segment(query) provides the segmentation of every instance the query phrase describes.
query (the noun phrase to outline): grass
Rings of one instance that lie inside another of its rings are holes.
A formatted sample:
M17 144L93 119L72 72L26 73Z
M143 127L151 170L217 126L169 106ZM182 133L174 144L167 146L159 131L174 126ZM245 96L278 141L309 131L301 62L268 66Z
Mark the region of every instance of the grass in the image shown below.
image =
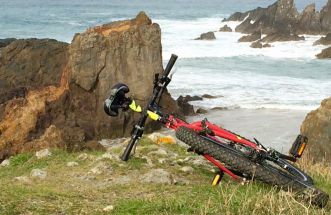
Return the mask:
M187 161L183 161L187 156L196 159L195 155L188 153L182 148L176 145L155 145L145 138L137 150L137 155L126 164L116 159L101 159L102 152L86 152L87 158L82 160L78 158L82 153L70 153L60 150L53 150L50 157L38 159L31 153L21 154L10 158L10 165L6 167L0 167L0 214L299 214L331 214L330 202L325 209L319 209L297 199L292 193L281 191L269 186L255 182L242 185L225 177L220 186L214 187L209 186L213 176L212 167L204 164L194 165ZM318 187L331 194L331 177L330 168L327 163L312 164L304 159L300 164L315 180ZM164 184L142 183L139 178L152 168L163 168L176 177L191 182L187 184L174 184L170 185ZM112 168L111 172L105 172L99 175L90 175L88 171L100 163ZM48 176L45 180L30 178L30 171L36 168L47 170ZM151 153L159 148L163 148L169 152L169 156L156 155ZM132 180L128 183L119 184L114 182L117 177L127 177ZM180 171L181 166L191 166L195 169L193 173L185 173ZM79 166L69 167L65 166L70 161L78 162ZM114 205L114 210L107 212L102 210L109 205ZM24 182L14 179L21 176L26 176L29 180ZM118 154L119 149L115 148L109 153ZM159 158L166 159L164 163L157 162ZM153 162L152 167L148 163L147 158Z

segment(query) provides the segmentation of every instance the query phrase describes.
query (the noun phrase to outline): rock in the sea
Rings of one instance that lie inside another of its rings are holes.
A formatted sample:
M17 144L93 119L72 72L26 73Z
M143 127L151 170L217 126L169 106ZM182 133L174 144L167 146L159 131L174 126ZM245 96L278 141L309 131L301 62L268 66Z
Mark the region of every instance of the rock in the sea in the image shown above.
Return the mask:
M324 6L320 12L321 27L323 32L327 33L331 32L331 0L328 0L328 3Z
M321 37L319 40L315 41L313 45L331 45L331 33L328 33L325 37Z
M263 46L261 42L257 41L255 42L254 42L249 46L252 48L261 48L259 49L263 48Z
M253 34L247 35L242 36L238 41L239 42L253 42L258 40L261 39L261 32L254 32Z
M213 99L217 98L217 96L215 96L208 94L204 94L201 96L202 98Z
M263 44L262 48L263 47L264 48L268 48L272 46L268 43L264 43L266 44Z
M199 96L194 96L186 95L184 98L185 100L189 102L190 101L196 101L203 100L203 98Z
M232 32L231 26L230 28L228 25L225 25L218 30L221 32Z
M321 105L318 109L311 112L307 115L304 121L301 126L301 134L302 134L308 137L308 142L307 149L311 152L310 157L315 161L320 161L324 159L331 163L331 97L322 101Z
M320 59L327 59L331 58L331 47L328 48L324 49L323 49L321 53L317 54L316 57Z
M283 33L279 32L277 33L273 33L266 36L260 40L260 42L269 43L277 42L294 41L298 41L305 40L305 38L304 36L300 36L293 34Z
M181 113L185 116L193 115L195 114L193 105L189 104L187 99L185 97L181 96L179 96L179 98L177 100L177 104L179 108Z
M17 39L13 38L7 38L5 39L0 39L0 48L2 48L8 45Z
M258 7L258 8L245 12L236 12L224 21L241 21L243 22L236 27L235 31L245 33L252 33L258 31L262 31L263 34L269 34L277 32L284 32L294 34L324 34L331 31L331 0L319 13L315 8L315 4L309 4L300 14L296 9L294 0L277 0L275 3L265 8Z
M206 32L208 33L203 33L199 36L201 37L199 37L194 40L215 40L216 38L214 32Z
M39 169L33 169L30 174L30 175L32 178L45 179L47 176L47 171Z
M38 159L39 159L51 156L53 154L48 150L50 149L42 149L44 150L37 151L36 154L35 154Z
M145 183L166 184L171 184L174 182L173 177L170 173L163 169L152 169L147 173L141 176L141 181Z
M198 114L206 114L208 111L202 108L198 108L196 112Z

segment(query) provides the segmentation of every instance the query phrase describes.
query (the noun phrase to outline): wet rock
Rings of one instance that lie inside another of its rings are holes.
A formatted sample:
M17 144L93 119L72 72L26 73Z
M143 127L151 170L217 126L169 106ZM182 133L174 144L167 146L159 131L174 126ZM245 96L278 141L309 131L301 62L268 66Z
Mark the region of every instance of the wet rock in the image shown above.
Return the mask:
M217 96L215 96L207 94L204 94L200 97L204 98L211 99L217 98Z
M295 26L296 30L296 34L319 34L322 32L322 28L320 20L321 19L320 14L319 12L316 12L315 5L315 3L308 5L303 11L301 15L300 13L299 20L297 26Z
M328 33L325 37L321 37L319 40L315 41L313 45L331 45L331 33Z
M179 108L181 113L185 116L195 115L193 114L195 114L193 105L189 104L188 101L185 97L181 96L179 96L179 98L177 100L177 104Z
M243 36L237 41L240 42L253 42L258 40L261 39L261 32L255 32L252 34Z
M228 110L228 108L226 107L215 107L211 108L211 110Z
M285 33L279 32L275 33L273 33L266 36L260 40L260 42L269 43L277 42L294 41L298 41L305 40L305 38L304 36L300 36L292 34Z
M264 48L268 48L272 46L271 45L267 43L266 43L265 44L264 43L262 47Z
M39 159L51 156L53 154L48 150L50 149L44 149L39 151L35 153L37 154L35 154L38 159Z
M166 184L172 184L174 180L173 179L172 175L170 173L163 169L152 169L147 173L142 176L141 177L141 181L145 183Z
M194 40L215 40L216 38L214 32L206 32L208 33L203 33L199 36L201 37L199 37Z
M198 114L206 114L208 111L202 108L198 108L196 112Z
M318 57L316 58L323 59L327 59L331 58L331 47L325 49L323 49L322 52L316 55Z
M32 178L45 179L47 176L47 171L39 169L33 169L30 174L30 175Z
M10 160L8 159L4 160L3 160L0 165L0 167L3 167L11 165L10 164Z
M192 101L198 101L203 100L203 98L199 96L194 96L186 95L184 98L185 100L189 102Z
M69 162L65 165L68 167L72 167L80 165L76 162L72 161L73 162Z
M230 28L228 25L225 25L218 30L221 32L232 32L231 26Z
M260 50L263 46L261 42L257 41L258 42L254 42L249 46L252 48L260 48Z
M327 33L331 32L331 1L329 0L328 0L327 4L322 8L320 12L321 22L321 27L323 32Z
M331 160L331 97L322 101L321 106L317 109L308 113L304 121L301 126L301 134L302 134L308 137L308 144L306 149L310 151L310 155L309 159L313 159L315 161L320 161L324 159L329 163Z
M180 169L182 172L189 173L193 173L194 169L190 166L185 166Z

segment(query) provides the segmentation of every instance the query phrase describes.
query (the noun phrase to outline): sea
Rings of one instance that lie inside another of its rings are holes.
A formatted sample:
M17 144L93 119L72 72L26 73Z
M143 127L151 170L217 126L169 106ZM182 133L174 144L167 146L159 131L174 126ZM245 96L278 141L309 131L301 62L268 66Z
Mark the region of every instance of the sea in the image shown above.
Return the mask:
M152 20L160 25L162 32L163 59L165 64L172 53L178 54L179 59L174 70L173 80L169 87L169 91L174 98L184 95L198 95L209 94L218 97L214 99L205 99L192 104L208 109L215 107L225 107L231 109L243 108L248 109L273 109L304 110L309 111L317 108L324 98L331 96L331 61L316 59L315 55L325 47L312 45L320 36L305 35L306 40L297 42L281 42L273 43L271 48L259 49L253 49L249 47L250 43L237 43L242 34L233 32L231 33L217 32L225 23L233 28L240 23L234 22L222 23L222 20L237 11L245 11L259 7L265 7L271 4L276 0L182 0L178 1L170 0L154 0L150 1L136 0L36 0L0 0L0 38L52 38L70 43L75 33L84 31L89 27L117 20L131 19L141 11L145 11ZM195 40L200 34L209 31L215 31L216 40L210 41L201 41ZM314 1L302 0L296 0L297 10L302 10L307 5ZM315 0L318 9L325 5L328 0Z

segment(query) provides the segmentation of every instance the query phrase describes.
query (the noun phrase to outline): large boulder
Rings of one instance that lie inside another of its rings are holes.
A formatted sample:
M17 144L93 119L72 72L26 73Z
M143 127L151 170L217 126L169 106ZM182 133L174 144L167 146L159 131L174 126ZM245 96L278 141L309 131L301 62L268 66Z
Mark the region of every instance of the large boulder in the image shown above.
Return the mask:
M0 160L20 152L52 147L79 148L76 144L84 144L93 139L120 137L129 135L135 120L140 116L131 112L122 113L116 118L110 118L104 113L103 103L114 83L125 82L130 88L130 95L142 105L146 104L152 90L154 74L163 72L161 46L161 34L160 27L149 19L144 13L140 13L135 19L112 23L89 29L85 33L76 34L70 45L52 40L40 40L36 39L15 41L1 49L0 66L0 83L1 89L0 116ZM177 112L177 105L167 91L161 101L162 107L169 108L171 112ZM158 128L155 124L148 122L147 131Z
M319 40L315 41L313 45L331 45L331 33L328 33L325 37L321 37Z
M331 97L322 101L321 105L318 109L311 112L307 115L304 121L301 126L301 133L308 137L308 147L312 158L316 161L320 161L325 158L329 163L331 160Z
M314 3L307 6L300 15L298 22L298 23L295 28L295 32L298 34L320 34L322 30L322 28L320 20L320 13L316 11L315 7L315 3Z
M320 59L330 59L331 57L331 47L328 48L324 49L323 49L321 53L317 54L316 57Z
M218 30L221 32L232 32L231 26L230 28L228 25L225 25Z

